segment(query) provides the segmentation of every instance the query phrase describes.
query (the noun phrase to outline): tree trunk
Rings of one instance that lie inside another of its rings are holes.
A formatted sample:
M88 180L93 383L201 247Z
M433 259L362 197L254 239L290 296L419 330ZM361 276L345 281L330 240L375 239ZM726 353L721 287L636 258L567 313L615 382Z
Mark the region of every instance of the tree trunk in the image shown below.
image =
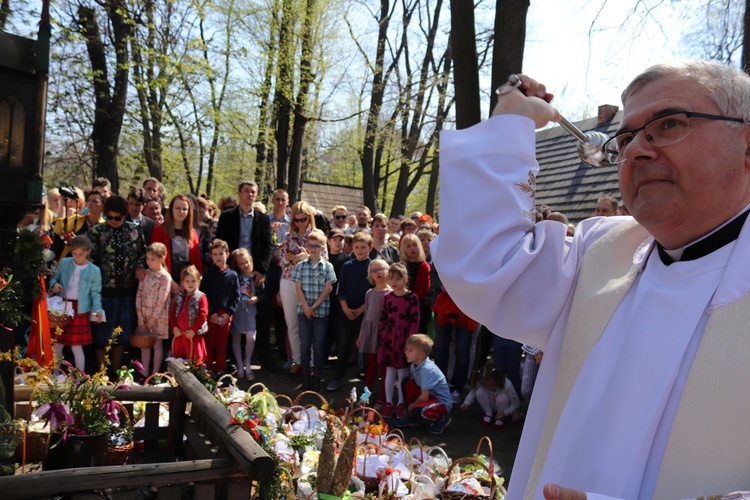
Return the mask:
M144 5L144 11L147 21L145 28L146 36L144 41L139 40L136 31L131 39L131 46L133 62L133 74L139 105L139 111L142 127L143 152L149 176L162 180L162 154L161 131L163 120L164 99L167 93L167 80L164 76L166 72L165 65L165 49L158 55L156 48L156 24L154 18L155 4L153 0L145 0ZM169 24L162 38L166 40L170 39ZM142 46L147 48L147 56L144 58L141 50ZM161 77L157 83L155 77L157 67ZM166 5L171 11L171 2Z
M95 97L95 116L91 136L93 143L93 152L96 175L108 178L112 185L112 192L119 193L119 177L117 167L117 159L120 133L126 106L129 61L128 42L132 29L126 16L128 8L122 0L105 0L104 4L112 29L111 35L116 61L112 86L108 79L107 56L94 10L81 5L78 10L78 24L81 34L85 39L93 74L93 85Z
M258 123L258 134L255 148L256 150L256 163L255 180L266 179L270 176L268 171L272 162L272 154L269 156L269 150L271 149L267 143L269 139L268 134L269 122L269 117L273 105L270 94L277 53L277 36L278 24L276 16L272 16L269 38L269 44L266 55L266 63L261 91L260 113ZM275 13L278 9L278 1L275 1L273 7ZM277 182L273 182L275 187L281 187Z
M490 114L498 98L494 93L494 89L506 82L509 74L521 72L524 52L527 13L529 6L529 0L497 0L495 23L495 30L493 51L492 92L490 96Z
M294 119L291 151L289 161L289 187L288 191L291 204L295 201L300 190L300 179L302 156L304 146L305 130L308 120L307 113L308 93L314 77L312 73L312 61L314 41L313 26L316 7L316 0L307 0L306 12L301 37L300 84L294 108Z
M402 89L401 110L401 161L396 189L392 209L392 213L404 213L408 197L416 186L430 161L428 157L430 140L425 144L421 144L425 121L429 117L424 105L428 94L435 81L439 81L435 74L431 74L432 68L437 74L437 68L434 63L433 51L443 2L439 0L435 3L431 18L432 22L427 30L425 52L422 61L415 95L411 96L412 82L412 73L407 63L406 72L406 83ZM414 173L411 168L419 147L423 148ZM405 33L408 25L408 19L405 15L404 26ZM478 92L478 72L477 74L477 94ZM408 52L406 60L408 64Z
M10 4L10 0L0 0L0 31L4 30L9 17L11 13Z
M439 161L437 161L437 140L442 129L452 103L446 103L447 97L447 87L449 82L452 65L452 55L449 42L449 47L445 50L442 77L438 85L439 102L437 107L438 111L436 118L435 133L431 145L431 149L435 150L435 156L430 173L427 198L426 202L425 213L431 214L437 220L438 207L437 204L437 198L439 175Z
M451 0L451 46L454 62L455 99L456 109L456 129L466 128L481 121L478 63L475 31L473 2L465 0Z
M214 75L219 72L209 71L208 80L210 85L211 105L211 119L213 123L213 133L208 156L208 168L206 182L206 193L210 198L214 185L214 170L219 142L224 132L224 102L226 95L230 71L230 66L232 54L231 46L233 34L234 18L234 1L230 0L228 7L223 33L225 37L223 52L223 69L218 82ZM211 68L208 50L208 43L204 42L203 57L206 68ZM203 29L203 20L201 20L201 38L205 40ZM197 188L200 191L200 178L199 176ZM193 194L198 195L198 190ZM217 85L221 88L217 90Z
M278 71L274 101L276 130L275 135L277 150L277 186L288 189L288 178L287 173L289 154L289 141L291 125L294 72L293 66L294 58L294 24L295 10L293 0L282 0L282 18L279 30L279 46ZM290 202L296 194L289 192Z
M361 156L364 203L374 214L377 210L377 205L374 168L374 159L376 144L377 127L384 96L384 59L390 16L390 10L389 0L380 0L380 14L377 45L370 104L366 126L363 148Z

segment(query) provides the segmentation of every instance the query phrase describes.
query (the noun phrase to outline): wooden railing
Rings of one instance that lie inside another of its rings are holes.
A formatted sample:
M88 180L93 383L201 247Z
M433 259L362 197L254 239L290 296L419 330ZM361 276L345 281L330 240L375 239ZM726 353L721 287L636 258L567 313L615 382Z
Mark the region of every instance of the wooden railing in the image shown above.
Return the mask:
M243 428L230 424L228 411L181 363L170 361L167 367L178 383L178 387L134 387L129 390L115 389L112 394L132 412L132 402L146 401L145 426L134 428L134 441L144 441L147 448L156 448L164 439L177 461L144 464L71 469L0 477L0 491L3 499L36 498L65 493L87 492L106 489L123 489L117 498L128 498L126 491L131 491L134 498L136 487L159 486L159 498L179 498L180 484L195 483L195 498L205 499L224 498L249 498L253 491L263 498L267 498L275 465L273 461ZM16 402L28 402L31 396L31 388L27 386L15 386L15 398ZM159 406L166 403L170 406L169 427L159 427Z

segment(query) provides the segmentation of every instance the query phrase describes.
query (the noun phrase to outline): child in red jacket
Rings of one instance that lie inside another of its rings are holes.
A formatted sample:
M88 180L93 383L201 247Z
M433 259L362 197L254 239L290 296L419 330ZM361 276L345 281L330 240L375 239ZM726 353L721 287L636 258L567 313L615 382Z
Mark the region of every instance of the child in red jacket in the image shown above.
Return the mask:
M208 304L207 297L198 289L201 281L201 276L196 267L192 265L183 269L180 276L183 291L176 296L171 309L170 320L170 326L174 335L171 357L199 361L203 361L206 356L206 349L204 341L204 336L207 331Z

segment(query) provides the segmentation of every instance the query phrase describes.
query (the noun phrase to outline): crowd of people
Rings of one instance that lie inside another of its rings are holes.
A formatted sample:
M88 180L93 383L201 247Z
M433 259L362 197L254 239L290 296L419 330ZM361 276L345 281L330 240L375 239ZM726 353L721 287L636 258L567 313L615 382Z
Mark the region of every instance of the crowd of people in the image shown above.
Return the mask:
M301 200L290 207L286 191L274 190L270 212L257 202L258 188L254 182L240 182L237 197L223 197L218 205L204 197L175 195L165 207L163 185L153 178L124 198L109 193L107 179L98 179L90 191L62 188L48 192L48 207L19 223L51 234L52 242L45 255L54 271L49 288L73 304L74 316L59 341L82 369L90 345L100 361L115 325L124 328L111 354L116 367L134 329L153 332L174 357L204 361L217 376L228 371L252 381L253 353L264 370L300 375L302 389L321 390L323 369L333 351L337 357L325 390L338 391L353 366L376 396L376 406L399 427L426 424L432 434L444 432L454 404L466 411L475 400L482 409L481 425L500 428L519 415L520 400L534 389L510 483L509 498L582 499L698 498L749 489L750 404L741 391L750 383L750 336L750 275L745 264L750 231L745 228L750 208L750 77L738 70L716 63L695 61L653 66L634 79L623 94L624 111L620 128L601 151L617 167L623 205L606 195L597 200L596 216L571 227L564 215L535 205L527 188L539 169L534 154L534 129L560 119L543 84L519 74L518 85L500 87L492 118L475 126L441 134L441 226L418 211L405 218L335 207L329 217ZM159 371L165 348L141 353L148 372ZM230 344L235 364L227 365Z
M179 194L166 198L164 185L154 177L145 180L141 188L131 188L126 198L112 194L108 180L99 177L88 190L61 188L48 191L46 208L22 220L18 226L36 228L52 237L46 256L51 271L50 290L72 306L74 316L55 343L57 357L70 356L78 368L95 372L104 360L105 347L112 342L110 377L115 377L125 351L140 361L146 376L160 371L167 356L203 362L217 377L229 372L239 379L254 380L253 363L273 373L284 371L301 378L300 390L337 391L348 379L347 372L354 369L376 396L376 407L385 416L410 426L415 400L419 409L426 400L443 407L439 412L429 408L424 416L432 432L441 432L450 422L450 409L455 403L465 409L476 399L483 410L482 424L500 428L506 418L519 418L521 348L514 350L518 359L508 363L509 355L493 355L492 382L483 376L489 348L500 354L501 347L491 333L463 314L443 288L431 258L430 245L440 228L430 215L414 212L409 217L374 214L365 205L352 212L340 204L327 215L301 200L290 206L288 193L280 188L272 193L270 211L258 199L258 185L251 181L240 182L236 196L222 197L218 205L207 197ZM430 355L428 364L419 369L428 391L425 395L405 383L416 378L414 360L421 362L419 351ZM154 338L153 347L129 346L132 334ZM332 376L323 384L323 369L332 357ZM408 340L418 334L429 334L417 338L410 360ZM112 341L113 330L119 326L123 332Z

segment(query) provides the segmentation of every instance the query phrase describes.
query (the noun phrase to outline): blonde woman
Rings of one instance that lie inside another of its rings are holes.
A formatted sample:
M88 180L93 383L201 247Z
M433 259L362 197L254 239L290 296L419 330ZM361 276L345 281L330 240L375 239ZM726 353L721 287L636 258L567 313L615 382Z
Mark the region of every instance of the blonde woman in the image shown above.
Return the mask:
M298 263L306 260L309 256L306 250L307 238L310 232L316 229L313 209L306 201L299 201L292 206L290 220L289 229L281 243L280 248L282 275L280 282L280 295L287 327L288 345L288 357L291 362L284 366L294 374L301 372L300 365L300 342L297 310L298 300L296 288L296 283L291 280L295 268ZM327 259L327 253L323 256Z

